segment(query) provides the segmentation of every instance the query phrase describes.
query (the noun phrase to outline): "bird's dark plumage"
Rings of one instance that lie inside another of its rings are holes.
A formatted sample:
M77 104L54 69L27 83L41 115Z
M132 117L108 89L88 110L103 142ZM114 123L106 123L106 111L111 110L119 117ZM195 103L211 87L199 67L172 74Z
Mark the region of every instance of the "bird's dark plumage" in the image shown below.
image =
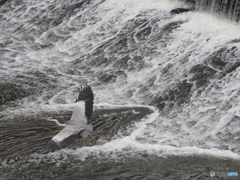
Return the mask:
M77 99L76 98L76 102L83 101L85 102L85 114L87 118L88 121L91 118L93 109L93 102L94 98L92 90L90 86L88 85L85 86L81 86L83 87L79 88L79 95Z
M40 150L37 152L42 153L54 151L68 145L72 143L77 139L80 137L80 133L76 134L74 134L69 136L63 140L61 141L59 141L52 139Z

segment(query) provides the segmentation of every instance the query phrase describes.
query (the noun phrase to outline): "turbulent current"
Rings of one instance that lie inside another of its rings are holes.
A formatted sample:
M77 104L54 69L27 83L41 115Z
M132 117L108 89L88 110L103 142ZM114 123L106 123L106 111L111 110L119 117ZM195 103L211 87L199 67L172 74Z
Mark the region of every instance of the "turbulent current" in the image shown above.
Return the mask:
M236 179L240 177L227 177L226 172L237 172L240 176L240 84L240 24L200 11L190 11L179 14L169 12L176 8L187 8L187 4L173 0L70 0L66 1L56 0L9 0L0 2L0 170L0 179L132 179L220 179ZM63 122L69 119L78 93L77 87L89 83L94 91L94 109L92 122L95 132L106 137L100 145L94 144L90 138L81 139L70 146L47 154L35 153L42 147L61 129L51 122L43 122L40 117L53 117ZM210 172L215 172L214 177Z

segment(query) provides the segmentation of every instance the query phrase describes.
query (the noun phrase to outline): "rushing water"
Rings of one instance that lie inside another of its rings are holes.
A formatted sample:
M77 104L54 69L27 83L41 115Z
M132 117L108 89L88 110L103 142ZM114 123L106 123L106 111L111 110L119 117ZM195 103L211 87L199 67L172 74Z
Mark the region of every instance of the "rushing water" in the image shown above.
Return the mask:
M240 1L238 0L197 0L197 9L207 11L211 11L209 12L215 13L228 18L229 19L238 22L240 18Z
M210 171L221 172L240 172L240 105L240 72L239 68L240 44L239 25L203 12L188 12L180 14L170 14L171 10L179 7L184 8L188 6L182 2L173 0L121 0L71 0L67 1L53 0L38 1L34 0L9 0L0 6L0 131L0 179L7 179L151 179L209 179ZM77 87L88 82L92 86L95 96L95 106L93 123L97 132L106 136L101 146L92 144L89 139L82 139L67 148L47 154L37 154L36 151L58 132L59 128L48 122L43 122L38 118L49 116L67 121L77 95ZM221 177L225 179L235 177Z

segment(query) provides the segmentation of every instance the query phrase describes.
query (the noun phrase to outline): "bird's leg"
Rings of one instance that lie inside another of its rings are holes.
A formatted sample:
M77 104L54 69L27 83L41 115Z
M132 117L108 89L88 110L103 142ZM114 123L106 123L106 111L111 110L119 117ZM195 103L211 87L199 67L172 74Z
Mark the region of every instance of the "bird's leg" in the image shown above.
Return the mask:
M91 134L90 135L90 136L94 141L100 145L103 145L98 141L97 141L93 138Z
M96 133L92 133L93 136L94 134L98 136L103 139L104 139L106 138Z

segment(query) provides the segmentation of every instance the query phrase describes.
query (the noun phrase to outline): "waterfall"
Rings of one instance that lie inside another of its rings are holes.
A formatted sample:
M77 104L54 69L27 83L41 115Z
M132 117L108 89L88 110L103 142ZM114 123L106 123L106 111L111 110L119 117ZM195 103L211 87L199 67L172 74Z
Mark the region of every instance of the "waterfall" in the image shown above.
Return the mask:
M181 0L179 1L183 1L196 7L196 10L200 11L204 11L219 15L223 17L225 17L233 21L238 22L239 22L240 16L240 1L238 0Z
M215 13L228 18L229 19L237 22L239 21L240 13L240 1L238 0L201 0L197 1L197 9L200 10L205 10L210 12Z

